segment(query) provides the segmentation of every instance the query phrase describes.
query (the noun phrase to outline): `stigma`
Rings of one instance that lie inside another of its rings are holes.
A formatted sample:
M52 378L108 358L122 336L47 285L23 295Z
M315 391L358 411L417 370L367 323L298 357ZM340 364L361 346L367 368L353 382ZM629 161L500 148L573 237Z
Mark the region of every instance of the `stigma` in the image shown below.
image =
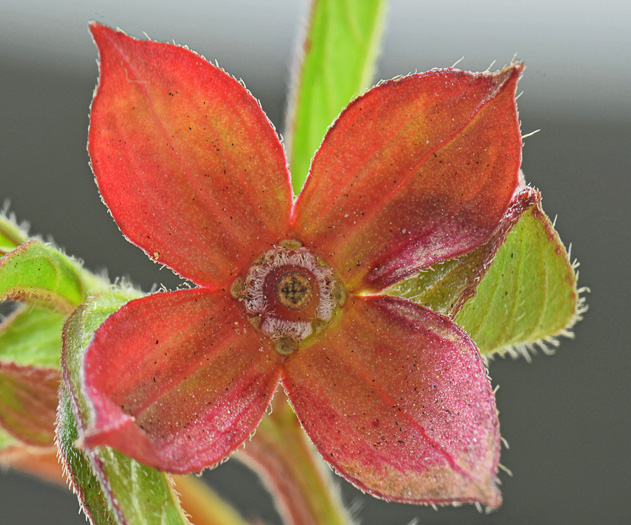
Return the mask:
M294 239L281 242L255 260L244 277L237 278L233 284L231 292L233 297L243 302L250 322L275 342L276 349L283 354L291 354L297 348L297 343L323 330L332 318L337 307L343 306L345 299L345 292L329 267L300 243Z

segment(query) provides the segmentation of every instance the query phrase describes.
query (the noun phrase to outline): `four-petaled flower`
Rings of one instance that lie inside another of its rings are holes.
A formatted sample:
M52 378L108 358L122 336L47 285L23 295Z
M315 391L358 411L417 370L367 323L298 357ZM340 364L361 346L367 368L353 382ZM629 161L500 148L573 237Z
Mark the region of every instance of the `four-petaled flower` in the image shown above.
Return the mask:
M101 76L91 111L89 150L96 179L104 200L123 233L153 258L196 284L196 288L154 294L128 303L99 328L85 354L83 382L94 415L84 439L85 446L109 445L150 466L177 473L197 471L221 462L253 433L281 381L303 427L325 460L357 487L384 498L419 503L478 501L493 508L501 498L495 483L500 439L495 399L476 345L450 319L411 302L377 293L418 270L477 248L497 228L517 187L522 147L514 96L521 65L516 63L498 72L475 74L447 68L384 82L351 103L332 126L314 158L305 188L294 203L283 147L259 105L240 83L190 50L173 45L137 40L95 23L90 27L100 51Z

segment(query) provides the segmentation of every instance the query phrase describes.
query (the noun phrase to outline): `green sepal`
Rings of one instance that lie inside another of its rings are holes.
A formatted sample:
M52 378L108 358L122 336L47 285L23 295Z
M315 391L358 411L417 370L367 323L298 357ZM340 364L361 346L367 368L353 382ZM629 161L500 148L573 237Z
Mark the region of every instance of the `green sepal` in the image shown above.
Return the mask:
M328 127L350 100L358 95L371 84L382 31L386 0L315 0L312 4L307 32L302 51L301 62L291 91L286 133L289 144L289 163L294 191L299 193L305 181L312 157L322 141Z
M571 336L570 330L576 321L580 319L585 307L577 289L577 276L566 251L550 221L541 208L541 197L538 191L525 187L515 197L501 224L489 240L475 250L457 259L447 261L389 288L386 293L403 297L450 316L469 333L483 355L506 354L529 356L534 344L547 351L547 344L558 345L555 337L560 335Z
M88 290L103 288L103 282L82 269L77 261L63 254L52 245L31 239L0 259L0 300L17 300L31 303L41 307L68 313L87 298Z
M60 365L61 345L61 335L65 316L59 312L44 310L28 305L19 305L13 313L0 324L0 362L11 362L22 365L59 369Z
M92 450L81 450L76 448L77 439L87 425L90 416L89 407L81 391L81 363L83 354L94 332L108 316L129 300L141 296L137 291L114 289L109 292L90 298L72 314L64 328L62 363L65 387L69 393L69 404L73 417L67 411L65 417L60 417L57 429L58 442L60 446L62 460L89 519L95 525L114 523L134 525L163 524L183 525L189 523L180 505L169 475L147 467L108 447L102 447ZM92 494L93 486L105 502L108 513L102 512L103 501L99 501L99 495Z
M558 346L557 336L573 337L571 330L586 309L585 302L577 288L576 264L571 263L567 252L552 224L537 200L526 209L497 253L492 265L477 287L476 293L455 317L455 321L465 328L477 345L483 355L522 355L528 359L531 351L537 347L547 353L551 346Z

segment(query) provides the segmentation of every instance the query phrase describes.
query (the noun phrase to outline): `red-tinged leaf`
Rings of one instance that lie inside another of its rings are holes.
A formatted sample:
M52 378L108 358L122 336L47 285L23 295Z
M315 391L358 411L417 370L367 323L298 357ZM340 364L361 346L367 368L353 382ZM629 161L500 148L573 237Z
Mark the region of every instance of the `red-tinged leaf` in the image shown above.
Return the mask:
M191 51L176 45L137 40L93 22L91 30L100 52L100 80L92 106L89 139L89 150L95 175L103 198L124 234L153 258L199 284L211 287L224 287L240 269L274 242L286 237L292 194L283 149L273 128L256 101L239 82Z
M212 466L227 457L249 436L261 419L275 389L280 375L278 356L266 339L249 324L239 304L226 295L201 289L156 294L130 302L106 320L96 332L84 358L83 371L86 394L95 413L84 438L85 446L109 445L149 466L176 473L188 473Z
M19 365L11 362L0 362L0 426L24 443L33 446L49 447L53 446L56 410L58 402L58 390L60 375L58 370L49 368Z
M335 268L350 290L373 291L382 289L433 263L460 255L478 246L493 232L507 208L517 186L521 154L521 139L514 96L522 64L516 64L492 74L476 74L450 69L409 76L383 83L350 104L327 134L313 162L306 185L297 202L294 217L294 235L317 252L326 262Z
M498 251L504 244L511 230L529 207L540 202L541 197L538 191L531 188L524 188L517 191L497 230L478 248L457 259L452 259L438 264L390 287L385 293L405 298L428 307L434 311L454 317L471 297L475 295L478 285L489 269Z
M406 502L432 504L478 501L489 507L497 507L502 500L494 481L499 460L500 438L495 401L483 363L473 342L454 324L445 317L405 300L383 296L352 297L335 327L331 326L314 344L301 349L288 361L283 381L298 416L320 453L341 475L360 488L385 499Z

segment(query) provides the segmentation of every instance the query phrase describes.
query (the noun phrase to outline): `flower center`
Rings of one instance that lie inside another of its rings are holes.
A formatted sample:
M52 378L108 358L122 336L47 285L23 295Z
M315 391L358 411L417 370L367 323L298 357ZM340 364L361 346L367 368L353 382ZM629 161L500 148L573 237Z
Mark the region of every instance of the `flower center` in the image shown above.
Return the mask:
M240 277L234 281L231 292L234 298L244 302L250 322L275 341L277 351L283 354L291 354L297 347L297 342L321 331L332 318L336 308L343 305L345 301L345 290L335 278L331 269L297 241L291 240L282 242L260 256L252 265L244 278Z

